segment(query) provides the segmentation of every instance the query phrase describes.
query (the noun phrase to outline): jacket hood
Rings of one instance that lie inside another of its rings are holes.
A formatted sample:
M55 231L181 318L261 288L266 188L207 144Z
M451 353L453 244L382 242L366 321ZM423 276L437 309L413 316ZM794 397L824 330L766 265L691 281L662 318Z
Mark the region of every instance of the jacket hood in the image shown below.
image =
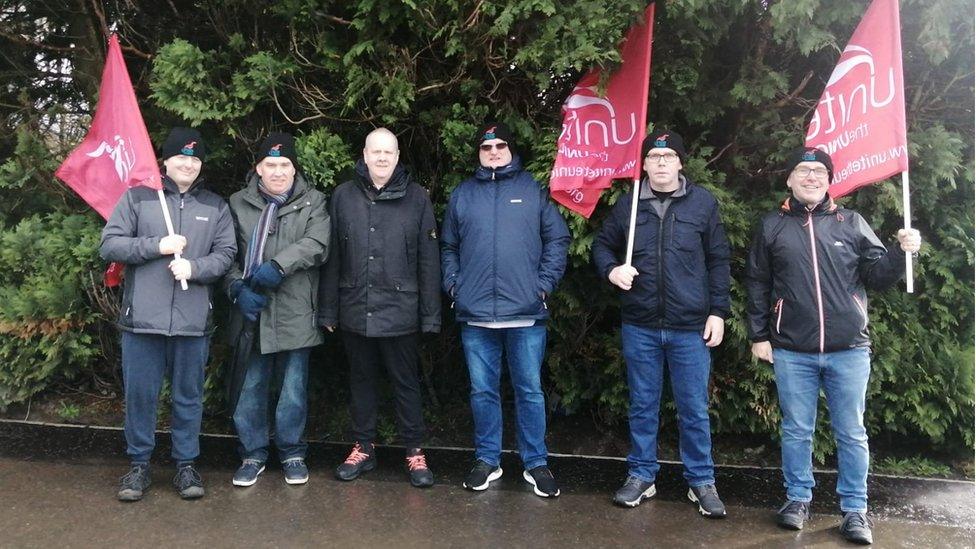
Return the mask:
M366 165L364 159L359 159L356 164L355 168L356 176L359 181L361 190L376 200L391 200L401 198L406 195L406 190L411 180L410 176L402 164L398 163L395 167L393 172L388 182L382 188L377 190L373 184Z

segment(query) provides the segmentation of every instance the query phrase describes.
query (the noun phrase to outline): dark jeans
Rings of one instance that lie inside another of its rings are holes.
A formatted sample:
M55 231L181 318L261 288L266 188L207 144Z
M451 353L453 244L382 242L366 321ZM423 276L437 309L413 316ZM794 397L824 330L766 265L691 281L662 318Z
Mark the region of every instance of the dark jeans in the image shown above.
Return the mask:
M350 370L352 436L358 441L372 443L376 438L377 408L376 384L381 368L386 370L394 389L395 409L401 442L408 447L419 447L424 439L426 431L423 415L418 366L418 335L414 334L392 337L367 337L342 330L343 341Z
M502 412L500 392L500 381L503 351L506 356L512 385L515 393L516 435L518 450L525 469L530 469L547 464L545 400L541 384L541 369L546 346L546 325L541 323L530 327L493 329L462 324L461 335L471 383L470 399L475 427L476 458L494 466L499 466L502 441Z
M148 461L155 446L154 432L156 427L158 398L166 375L170 375L172 391L172 457L178 461L190 461L199 456L199 437L203 407L204 369L208 358L209 340L208 336L168 336L152 334L140 334L123 331L121 341L125 404L124 432L127 444L127 453L133 461Z
M708 412L708 385L710 370L710 354L699 331L663 329L652 329L625 323L622 327L622 348L627 367L628 384L630 392L629 420L632 448L627 460L630 474L647 482L653 482L660 467L657 458L657 442L660 404L663 387L664 367L669 369L672 392L677 409L679 438L679 450L684 469L684 477L691 487L714 484L714 466L711 454L710 423Z
M271 422L269 415L269 404L273 377L280 377L281 385L274 414L274 438L280 461L305 456L307 445L302 439L307 418L307 385L309 348L294 350L268 354L261 354L255 350L250 356L240 397L233 419L240 441L239 451L242 458L266 462L269 453Z

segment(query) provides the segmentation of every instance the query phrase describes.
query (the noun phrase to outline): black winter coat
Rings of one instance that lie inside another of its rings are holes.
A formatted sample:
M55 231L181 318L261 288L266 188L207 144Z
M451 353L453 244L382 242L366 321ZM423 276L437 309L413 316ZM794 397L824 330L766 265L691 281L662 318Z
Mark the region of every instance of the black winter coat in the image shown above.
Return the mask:
M779 210L765 215L755 231L747 265L748 323L749 339L754 342L770 341L773 347L808 353L834 352L869 345L866 288L883 289L895 283L903 273L903 252L886 250L864 219L854 211L836 206L829 196L811 211L790 197Z
M334 326L367 337L389 337L421 332L439 332L441 316L439 283L440 269L436 223L431 202L425 189L412 181L406 171L399 164L387 184L378 192L373 186L364 163L361 159L356 166L357 176L337 187L330 203L333 241L328 261L323 268L319 290L321 306L319 320L320 326Z
M709 315L727 318L730 313L730 248L721 222L717 200L707 191L682 175L684 181L681 189L672 196L663 216L653 207L649 184L643 180L637 215L632 264L639 273L629 291L620 290L622 322L653 328L702 330ZM601 279L606 281L612 269L624 263L632 199L632 194L626 194L618 200L593 242L593 259Z

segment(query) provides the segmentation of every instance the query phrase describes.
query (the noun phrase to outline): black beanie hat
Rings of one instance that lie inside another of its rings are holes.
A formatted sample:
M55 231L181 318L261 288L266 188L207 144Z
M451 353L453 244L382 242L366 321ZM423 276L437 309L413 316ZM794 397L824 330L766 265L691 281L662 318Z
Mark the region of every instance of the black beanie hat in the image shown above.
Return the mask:
M499 139L507 143L513 155L517 155L516 145L514 141L515 137L509 128L501 122L489 121L479 127L475 137L475 148L477 152L483 142L492 139Z
M669 148L675 151L681 161L684 162L686 154L682 137L677 133L670 130L656 130L647 136L644 140L642 144L641 156L642 162L652 148Z
M173 156L180 155L198 157L201 161L205 161L206 153L206 148L202 136L198 130L185 127L173 127L161 148L161 159L165 160Z
M300 171L295 145L295 138L290 134L279 132L272 132L264 139L257 150L256 159L256 163L260 163L265 157L283 157L289 159L292 163L296 170Z
M786 167L788 172L792 172L799 163L804 162L820 162L827 168L829 177L828 181L833 182L833 167L832 160L828 153L816 147L800 147L793 152L788 158Z

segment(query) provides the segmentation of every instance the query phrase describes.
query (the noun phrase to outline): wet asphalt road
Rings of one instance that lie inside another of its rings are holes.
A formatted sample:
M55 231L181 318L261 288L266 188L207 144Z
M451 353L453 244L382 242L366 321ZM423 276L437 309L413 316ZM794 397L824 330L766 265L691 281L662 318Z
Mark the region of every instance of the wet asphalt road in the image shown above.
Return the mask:
M439 483L426 491L410 487L402 468L402 448L380 448L380 468L352 483L334 481L330 469L344 458L347 447L328 443L313 443L309 449L310 483L299 487L285 485L279 468L272 463L253 488L235 488L229 483L237 462L232 437L205 437L199 466L209 492L201 501L183 502L170 485L173 470L168 458L168 437L161 434L153 467L154 484L143 501L124 505L114 499L118 477L126 471L122 433L114 430L0 423L0 547L200 547L306 547L310 546L481 547L845 547L835 530L839 523L831 474L818 475L814 517L800 534L778 529L771 521L782 492L778 471L721 467L717 471L717 485L730 510L727 521L704 520L686 499L679 466L666 463L658 478L659 495L634 510L612 507L608 498L627 470L620 460L555 457L549 463L562 485L563 495L554 501L537 498L522 478L516 455L505 455L503 479L483 493L469 493L459 484L470 463L471 452L446 449L428 451L428 459ZM924 481L873 477L869 488L877 547L973 547L974 484L967 482Z

